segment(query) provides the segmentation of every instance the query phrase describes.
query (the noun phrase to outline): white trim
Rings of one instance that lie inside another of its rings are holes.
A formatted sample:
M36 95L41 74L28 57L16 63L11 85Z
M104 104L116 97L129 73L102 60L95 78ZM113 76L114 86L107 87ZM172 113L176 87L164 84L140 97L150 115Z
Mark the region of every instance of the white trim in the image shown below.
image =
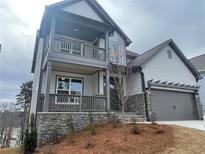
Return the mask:
M151 89L166 90L169 91L176 91L183 92L194 93L194 91L192 90L179 89L175 88L159 87L157 86L151 86Z

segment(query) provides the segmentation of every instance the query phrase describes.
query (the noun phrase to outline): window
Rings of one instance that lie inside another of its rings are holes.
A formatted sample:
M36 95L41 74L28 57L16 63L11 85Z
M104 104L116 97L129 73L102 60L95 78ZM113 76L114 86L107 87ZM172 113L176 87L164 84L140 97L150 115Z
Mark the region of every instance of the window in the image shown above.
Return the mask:
M61 95L56 96L58 97L57 98L56 102L59 103L69 103L74 104L79 103L80 97L78 97L82 95L82 81L81 79L66 77L57 77L56 93Z
M71 82L70 88L71 86L70 90L71 88L70 93L72 95L81 95L82 87L82 81L78 79L71 79L70 78Z
M115 51L111 51L111 61L114 63L119 63L119 52Z
M171 50L167 50L168 58L171 59L172 59L172 51Z
M110 41L109 46L110 50L110 54L111 62L115 63L119 63L119 43L114 41Z

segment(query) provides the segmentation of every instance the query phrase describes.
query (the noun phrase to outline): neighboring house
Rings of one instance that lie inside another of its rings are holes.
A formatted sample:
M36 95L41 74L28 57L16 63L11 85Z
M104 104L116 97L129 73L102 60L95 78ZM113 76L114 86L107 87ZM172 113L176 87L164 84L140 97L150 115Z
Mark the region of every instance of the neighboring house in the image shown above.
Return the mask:
M200 98L203 106L204 114L205 112L205 54L204 54L197 56L190 59L191 62L200 73L203 78L203 80L202 78L199 82L200 89L199 90Z
M110 63L126 67L133 68L133 72L125 83L126 87L125 90L127 95L131 98L129 102L131 106L125 111L142 120L148 120L152 119L159 120L182 120L201 119L200 104L197 95L198 90L197 81L202 77L187 59L173 41L169 40L155 47L141 55L126 50L131 41L98 3L96 0L67 0L47 6L42 19L40 28L37 33L32 66L32 73L34 73L31 113L37 113L37 125L39 132L45 131L40 136L50 131L42 130L52 125L50 124L65 126L65 114L69 112L74 114L74 120L78 122L78 128L84 125L83 119L87 112L92 112L94 119L103 120L108 111L113 114L120 112L119 103L112 76L116 75L109 72L109 66Z

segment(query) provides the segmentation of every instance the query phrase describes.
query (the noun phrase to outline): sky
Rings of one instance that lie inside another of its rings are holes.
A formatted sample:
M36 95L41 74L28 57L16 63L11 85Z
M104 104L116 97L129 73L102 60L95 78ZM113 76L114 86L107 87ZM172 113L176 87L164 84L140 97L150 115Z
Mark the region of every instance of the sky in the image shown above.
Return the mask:
M205 53L205 0L98 0L98 1L108 13L128 36L133 42L129 47L129 49L139 53L142 53L149 49L166 40L172 38L183 52L188 58L204 53ZM21 83L31 80L34 76L30 73L31 69L36 32L39 27L45 6L59 1L57 0L0 0L0 42L2 45L0 56L0 103L8 103L15 102L15 97L19 90Z

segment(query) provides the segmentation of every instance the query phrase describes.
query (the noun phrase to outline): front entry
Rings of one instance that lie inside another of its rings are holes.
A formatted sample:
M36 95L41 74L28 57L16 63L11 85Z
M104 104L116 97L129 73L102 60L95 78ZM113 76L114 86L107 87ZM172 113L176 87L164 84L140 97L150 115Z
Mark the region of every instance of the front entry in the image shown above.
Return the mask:
M113 77L110 77L110 106L112 111L116 111L120 110L120 106L118 94L116 88L114 84L114 80ZM106 89L106 79L104 76L104 93Z

